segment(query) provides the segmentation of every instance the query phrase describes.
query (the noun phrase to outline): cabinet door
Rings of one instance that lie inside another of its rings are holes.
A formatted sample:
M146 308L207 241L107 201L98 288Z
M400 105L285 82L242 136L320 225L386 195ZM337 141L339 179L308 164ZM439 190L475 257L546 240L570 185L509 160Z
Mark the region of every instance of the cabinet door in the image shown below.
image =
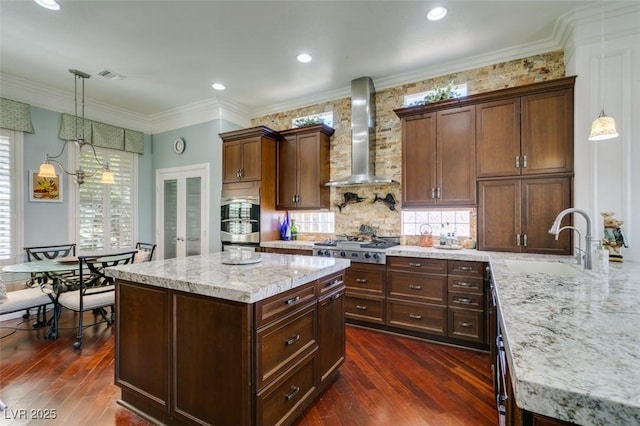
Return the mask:
M555 241L555 236L548 233L548 229L550 228L559 212L571 206L571 178L548 178L546 179L528 179L522 181L522 209L523 213L522 226L522 233L528 237L523 251L532 253L559 254L571 254L571 242L572 234L570 229L559 234L559 239ZM570 218L566 218L568 224Z
M344 302L345 288L343 286L335 291L320 299L318 303L319 345L318 364L320 372L318 376L322 383L333 374L344 361L345 357L345 321L344 312L345 306Z
M522 97L521 153L523 157L522 174L527 175L546 173L569 173L573 171L573 89L566 89L558 91L526 96Z
M246 140L242 142L242 165L241 180L245 182L250 181L257 181L261 180L261 138L257 137Z
M436 148L436 113L431 113L420 117L403 120L402 133L402 207L413 207L428 206L436 204L435 191L437 187Z
M320 196L321 185L320 178L320 137L318 132L313 134L299 135L297 143L297 162L298 192L297 207L306 209L315 208L319 208L321 203Z
M508 180L482 181L478 183L479 202L478 211L478 246L480 250L519 252L521 246L517 246L517 236L521 228L521 209L520 182L517 178Z
M222 164L223 174L222 179L224 183L232 183L240 181L240 170L242 166L242 147L240 141L236 141L232 142L227 142L223 143L223 166Z
M295 197L297 193L297 139L295 135L291 135L286 137L278 142L278 163L277 167L278 171L277 194L277 209L288 209L295 208Z
M475 114L475 105L467 107L441 111L437 112L437 162L438 204L443 205L476 205L476 175Z
M516 158L520 156L520 98L502 100L484 103L476 105L476 129L477 165L477 177L495 177L520 175L520 170L516 165Z

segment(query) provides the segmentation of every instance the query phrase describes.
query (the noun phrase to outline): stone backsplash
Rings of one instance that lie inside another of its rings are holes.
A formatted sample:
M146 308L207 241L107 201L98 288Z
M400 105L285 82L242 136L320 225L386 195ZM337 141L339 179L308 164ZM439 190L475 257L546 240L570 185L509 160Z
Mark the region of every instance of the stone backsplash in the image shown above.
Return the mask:
M357 233L360 224L367 224L377 230L379 235L399 236L401 232L401 122L393 110L403 106L403 97L408 94L418 93L445 86L449 83L458 84L466 83L469 95L565 77L564 55L562 51L556 51L470 70L462 71L426 80L402 85L378 91L376 95L376 130L375 175L392 179L399 183L392 185L370 186L343 188L331 188L331 210L335 212L335 230L337 235ZM333 111L333 125L335 132L331 141L330 164L332 180L350 175L351 165L351 98L345 98L306 107L277 113L252 119L252 126L263 125L279 130L291 128L292 119L322 112ZM363 202L347 206L340 212L337 205L341 203L345 192L353 192L368 199ZM381 202L373 203L376 195L383 198L389 193L396 199L396 211L392 211Z

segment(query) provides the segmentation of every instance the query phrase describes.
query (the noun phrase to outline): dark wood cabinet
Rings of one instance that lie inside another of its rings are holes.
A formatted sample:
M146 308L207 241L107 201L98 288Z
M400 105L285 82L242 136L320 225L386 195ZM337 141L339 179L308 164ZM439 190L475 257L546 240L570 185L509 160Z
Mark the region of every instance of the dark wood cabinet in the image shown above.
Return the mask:
M520 98L510 98L476 104L476 142L477 150L476 154L477 178L490 177L511 176L520 174L519 159L521 153L520 144Z
M558 213L571 206L571 177L566 177L551 178L488 180L479 182L478 235L478 246L480 250L539 253L548 254L571 254L571 233L561 233L557 241L548 231ZM564 219L568 225L570 217Z
M222 185L244 182L257 182L263 180L263 174L275 176L274 172L276 164L276 142L278 138L277 132L265 126L256 127L221 133L223 155L222 168Z
M279 210L325 209L329 207L329 188L323 185L330 179L329 159L330 139L335 130L323 124L280 131L281 139L278 144L277 157L277 206Z
M345 318L348 320L354 320L368 323L385 324L385 265L358 263L353 262L345 273L346 294L345 307Z
M136 409L164 424L189 424L262 425L291 424L333 380L345 357L344 300L344 272L339 272L252 304L236 302L118 280L116 284L117 311L116 348L116 383L122 390L123 405Z
M485 263L448 260L448 333L450 337L482 343L487 343L486 328L486 309L484 281Z
M423 113L416 114L414 110L407 116L397 112L402 120L402 188L403 194L402 203L404 207L424 207L437 205L444 206L475 205L476 200L475 175L475 105L429 112L427 108Z

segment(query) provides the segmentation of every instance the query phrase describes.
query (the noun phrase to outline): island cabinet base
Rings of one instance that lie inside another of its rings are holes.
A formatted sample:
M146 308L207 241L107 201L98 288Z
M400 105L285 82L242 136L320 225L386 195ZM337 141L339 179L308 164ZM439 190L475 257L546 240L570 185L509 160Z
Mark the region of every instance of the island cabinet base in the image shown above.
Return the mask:
M266 425L289 424L302 413L337 376L339 367L344 361L344 275L340 272L252 304L230 301L121 280L116 280L116 349L115 382L122 390L121 404L157 423L167 424L232 425Z

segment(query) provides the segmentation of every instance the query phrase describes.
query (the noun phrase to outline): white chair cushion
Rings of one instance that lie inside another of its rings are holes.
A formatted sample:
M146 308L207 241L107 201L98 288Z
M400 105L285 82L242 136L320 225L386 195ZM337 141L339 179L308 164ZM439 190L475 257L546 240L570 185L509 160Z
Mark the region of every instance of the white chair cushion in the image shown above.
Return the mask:
M7 298L7 292L6 287L4 282L0 277L0 303L3 303Z
M43 305L52 304L52 302L48 295L43 292L40 287L33 287L15 291L7 292L7 298L4 302L0 304L0 314L5 314L37 307Z
M85 311L112 305L115 305L115 289L112 289L106 292L91 294L92 292L90 288L89 291L84 295L83 308ZM80 311L80 290L63 292L59 297L58 303L68 309L78 312ZM103 288L96 288L96 291L103 290Z
M151 256L151 251L139 250L134 256L134 263L141 263L149 261Z

